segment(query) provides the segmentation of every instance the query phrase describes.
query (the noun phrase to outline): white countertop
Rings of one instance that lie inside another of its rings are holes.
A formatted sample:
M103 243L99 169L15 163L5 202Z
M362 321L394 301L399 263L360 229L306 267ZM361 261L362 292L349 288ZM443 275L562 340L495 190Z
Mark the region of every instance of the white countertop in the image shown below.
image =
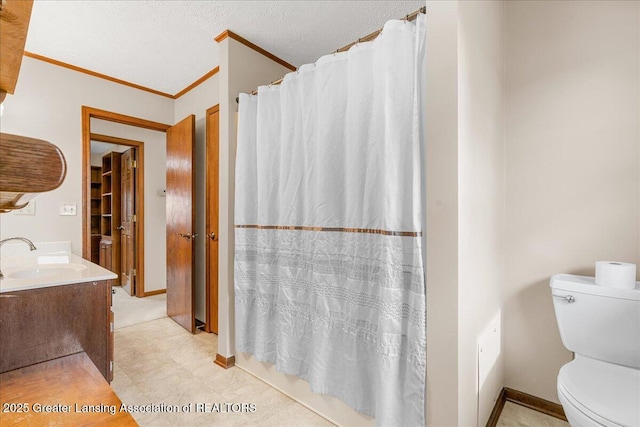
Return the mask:
M12 256L7 256L0 258L0 267L4 276L0 281L0 293L57 286L86 282L115 279L118 275L106 269L69 252L65 251L42 253L38 250L38 253Z

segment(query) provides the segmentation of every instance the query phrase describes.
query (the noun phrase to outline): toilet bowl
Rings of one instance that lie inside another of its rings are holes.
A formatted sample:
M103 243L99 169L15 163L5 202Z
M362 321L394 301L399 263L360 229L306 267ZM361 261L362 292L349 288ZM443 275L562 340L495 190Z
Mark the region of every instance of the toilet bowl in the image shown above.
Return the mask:
M571 427L605 426L610 427L640 427L640 282L636 283L635 289L608 288L596 285L593 277L562 274L551 277L553 302L562 341L565 347L575 353L575 359L561 367L557 381L558 396Z
M559 372L557 385L558 395L568 420L572 427L586 427L605 426L609 427L632 426L640 426L640 370L613 364L578 355L575 360L563 366Z

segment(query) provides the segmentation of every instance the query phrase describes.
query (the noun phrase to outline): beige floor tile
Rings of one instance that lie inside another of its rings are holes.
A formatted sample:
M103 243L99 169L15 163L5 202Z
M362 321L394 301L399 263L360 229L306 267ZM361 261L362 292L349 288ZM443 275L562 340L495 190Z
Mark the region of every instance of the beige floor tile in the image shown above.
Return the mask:
M213 362L215 356L206 356L202 358L184 361L181 362L180 365L187 370L196 377L203 378L211 378L218 374L221 371L225 371L224 369L217 365Z
M291 426L319 427L332 426L330 422L239 368L223 369L213 363L217 349L217 335L200 332L192 335L170 319L165 318L119 329L115 332L115 355L113 388L123 402L129 405L159 404L184 406L191 404L191 411L174 413L132 413L134 418L142 427L187 426L220 426L225 427L248 426L274 427ZM570 427L568 423L507 401L498 423L498 427ZM244 403L255 405L255 411L235 413L210 411L215 402L222 410L225 404ZM196 411L196 403L206 404L206 411Z
M149 322L118 329L115 336L116 340L113 389L125 404L159 404L184 406L191 403L191 412L165 413L136 413L132 414L141 426L161 427L166 426L258 426L265 427L300 426L316 427L333 426L330 422L249 374L238 368L223 369L213 363L217 349L217 335L202 332L192 335L170 319L164 318ZM568 423L507 401L498 423L498 427L569 427ZM227 403L249 403L255 405L255 412L243 412L239 413L210 411L215 402L222 408ZM196 403L206 404L206 412L196 410Z
M137 423L141 426L158 427L169 427L173 426L173 425L165 414L158 414L150 413L152 414L142 413L133 413L132 415Z
M181 406L191 404L191 412L167 413L133 413L133 417L142 426L255 426L332 426L329 422L251 375L237 368L223 369L213 363L217 349L217 335L201 332L190 334L170 319L166 318L118 329L115 334L115 355L113 388L126 405L156 404L175 405ZM210 411L215 402L223 409L224 404L243 403L255 405L255 412L222 412ZM206 403L207 412L196 411L196 403Z
M569 423L542 413L535 411L511 402L506 402L499 419L497 426L500 427L570 427Z
M266 410L252 414L247 414L252 421L252 425L258 425L266 427L295 426L333 426L333 424L302 405L290 399L285 403L281 403L277 405L268 405Z

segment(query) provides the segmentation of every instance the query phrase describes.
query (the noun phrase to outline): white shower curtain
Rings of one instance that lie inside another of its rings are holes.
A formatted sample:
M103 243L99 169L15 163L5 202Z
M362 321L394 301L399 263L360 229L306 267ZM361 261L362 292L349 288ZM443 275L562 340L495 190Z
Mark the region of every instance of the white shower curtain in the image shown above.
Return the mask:
M425 290L423 230L423 186L425 15L419 15L415 22L388 21L378 39L355 46L347 52L326 56L287 75L280 86L260 87L256 96L240 94L235 213L235 279L236 349L276 365L277 370L306 379L314 392L336 396L360 412L376 417L377 425L402 426L424 426L425 384Z

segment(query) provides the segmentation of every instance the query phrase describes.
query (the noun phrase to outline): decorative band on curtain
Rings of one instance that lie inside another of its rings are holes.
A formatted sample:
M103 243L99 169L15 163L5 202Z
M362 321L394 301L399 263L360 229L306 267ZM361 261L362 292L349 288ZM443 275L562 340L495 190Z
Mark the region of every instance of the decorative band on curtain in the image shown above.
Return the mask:
M309 382L312 391L336 396L358 411L376 418L377 425L402 426L424 426L426 346L426 332L423 215L424 198L423 177L425 46L425 16L420 14L414 22L388 21L376 40L356 45L348 51L324 57L287 75L280 86L260 87L256 96L240 94L235 207L235 280L236 350L253 354L257 360L273 363L278 371L298 376Z

